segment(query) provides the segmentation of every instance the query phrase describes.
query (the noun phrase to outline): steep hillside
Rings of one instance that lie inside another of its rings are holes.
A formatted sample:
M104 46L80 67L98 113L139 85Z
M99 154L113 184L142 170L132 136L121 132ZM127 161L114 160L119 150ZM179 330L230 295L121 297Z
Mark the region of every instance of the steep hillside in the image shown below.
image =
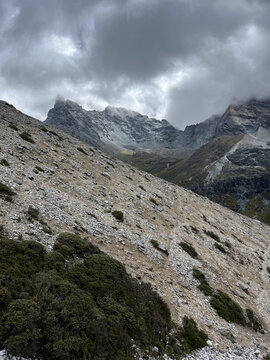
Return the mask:
M181 325L184 316L192 317L209 336L209 351L233 351L245 354L256 349L258 356L266 354L270 338L270 300L269 296L270 288L270 228L259 222L235 213L196 194L136 169L97 150L18 111L2 101L0 107L1 170L0 223L10 238L39 241L49 250L53 247L59 234L63 232L75 232L98 247L105 253L124 264L128 273L140 281L149 282L169 307L174 321ZM234 144L226 140L224 146L226 151Z

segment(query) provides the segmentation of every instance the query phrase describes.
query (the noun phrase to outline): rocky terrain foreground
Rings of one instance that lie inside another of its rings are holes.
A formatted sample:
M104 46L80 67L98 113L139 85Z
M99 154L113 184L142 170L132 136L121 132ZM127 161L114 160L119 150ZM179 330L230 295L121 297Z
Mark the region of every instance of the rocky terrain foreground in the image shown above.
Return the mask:
M58 234L64 231L74 231L89 239L102 250L124 264L128 272L142 281L151 283L153 287L169 305L173 319L180 324L184 315L192 317L209 336L209 347L201 350L196 355L190 355L185 359L260 359L269 352L270 334L270 275L267 270L270 266L270 228L262 223L231 211L201 196L138 170L95 149L64 133L23 114L7 103L0 101L0 181L17 193L10 202L0 196L0 222L11 237L41 241L50 250ZM212 289L224 291L244 309L251 309L263 325L258 333L248 327L230 323L219 317L207 297L199 289L200 281L195 279L193 273L194 267L203 273ZM29 207L37 209L40 217L46 224L46 228L37 220L28 218ZM193 258L179 244L185 243L193 247L198 254ZM123 212L123 222L119 222L111 213L116 210Z

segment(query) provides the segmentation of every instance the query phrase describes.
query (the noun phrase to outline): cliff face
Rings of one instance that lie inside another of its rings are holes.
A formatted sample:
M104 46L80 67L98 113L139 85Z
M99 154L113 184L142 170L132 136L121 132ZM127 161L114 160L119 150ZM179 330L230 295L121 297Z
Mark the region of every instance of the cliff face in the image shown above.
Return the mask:
M270 231L268 227L259 222L233 212L205 198L132 167L93 148L66 134L27 116L2 101L0 107L0 124L1 156L9 165L1 165L0 182L17 193L11 197L1 193L0 200L1 224L11 238L40 241L50 250L59 234L64 231L76 232L98 246L106 253L125 264L128 273L142 281L151 283L153 287L169 305L174 321L180 324L184 315L193 317L201 328L208 333L213 345L222 348L235 346L232 344L251 346L254 342L263 346L269 344L269 323L270 291L268 267L270 259L269 247ZM201 282L192 270L197 269L203 273L214 294L221 290L240 305L247 320L246 309L251 309L261 322L263 330L260 334L251 328L229 322L219 316L210 303L211 296L207 296L200 289ZM235 141L223 140L223 150L227 152L244 139ZM38 218L29 218L29 206L38 210ZM123 222L119 222L113 215L115 210L123 212ZM244 163L252 160L241 149ZM45 233L43 223L52 230ZM263 161L264 151L257 156ZM220 153L212 151L213 159ZM233 152L227 156L235 156Z

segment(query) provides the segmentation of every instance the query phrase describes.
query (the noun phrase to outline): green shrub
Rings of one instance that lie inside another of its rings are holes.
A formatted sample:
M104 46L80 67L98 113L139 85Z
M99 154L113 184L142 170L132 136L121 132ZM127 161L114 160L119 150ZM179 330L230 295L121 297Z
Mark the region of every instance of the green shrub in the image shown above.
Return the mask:
M199 255L198 254L194 248L194 247L190 245L185 242L181 242L179 245L181 246L183 250L187 252L191 257L195 258Z
M211 296L213 293L213 291L211 287L207 281L205 280L203 281L202 281L200 285L198 287L201 292L206 296Z
M191 351L202 347L204 347L208 344L206 342L208 338L207 334L197 328L197 326L194 320L185 316L183 320L183 329L181 333L181 337L183 338L185 347L187 351Z
M52 234L53 233L51 228L46 226L43 226L42 231L48 234Z
M51 130L49 130L49 133L55 136L61 141L64 139L60 136L60 135L55 132Z
M39 216L39 210L35 208L30 205L28 208L27 212L29 216L33 219L38 220Z
M246 313L249 321L248 324L253 330L258 332L258 331L262 332L263 331L263 327L259 319L258 318L251 309L246 309Z
M201 282L199 286L198 287L199 290L202 291L205 296L211 296L213 293L213 291L211 287L207 281L204 274L199 270L195 268L193 270L193 274L194 278L200 281Z
M0 183L0 195L4 195L13 196L17 194L10 188L1 182Z
M44 172L45 170L39 166L35 166L35 169L39 172Z
M270 353L266 355L263 357L263 360L270 360Z
M243 311L239 304L237 303L233 300L225 293L219 290L211 297L210 302L211 306L215 309L218 315L227 321L230 322L238 323L242 325L246 325L246 321L244 315L243 316Z
M212 231L210 231L204 230L204 233L213 239L219 242L220 242L220 237Z
M139 188L144 191L146 191L145 188L141 185L139 185Z
M3 166L10 166L10 163L5 159L1 159L0 164Z
M226 254L226 250L224 248L221 244L215 242L214 245L218 250L225 254Z
M114 210L112 213L112 214L116 219L118 222L123 222L124 220L124 216L123 212L118 210Z
M158 206L160 204L153 198L148 199L154 204Z
M34 144L35 142L32 138L30 134L28 132L24 131L24 132L20 134L20 136L22 139L26 141Z
M32 299L18 299L11 301L6 313L3 318L2 325L5 333L1 335L5 338L3 344L8 353L15 354L19 354L24 357L35 357L37 348L41 346L40 342L42 336L40 332L41 314L38 304Z
M8 126L12 129L16 131L18 131L19 130L17 126L13 124L9 124Z
M48 132L48 129L45 127L41 127L41 129L40 130L44 132Z
M96 247L86 240L81 238L78 234L68 233L70 232L65 232L60 234L57 238L53 248L54 250L59 252L66 258L70 258L83 257L87 255L92 254L99 253L99 251L97 247Z
M199 231L197 228L191 225L190 226L192 231L197 234Z
M150 241L154 248L158 248L159 244L156 240L153 239Z
M198 280L201 281L205 280L205 275L199 270L195 268L193 268L193 277Z
M85 150L80 147L77 147L77 150L85 155L89 155L85 152Z
M269 274L270 274L270 267L267 267L266 269Z
M105 359L116 360L121 359L130 360L135 358L132 346L134 342L144 351L151 352L155 345L159 348L160 355L170 352L174 359L176 354L183 355L184 350L188 351L205 345L207 336L197 329L196 323L192 319L184 318L183 329L179 328L176 332L170 316L169 308L151 288L149 284L140 283L127 274L124 266L75 234L63 233L58 236L52 251L47 253L39 243L31 241L15 241L4 238L0 242L0 334L1 344L11 355L35 359L75 360L80 359Z

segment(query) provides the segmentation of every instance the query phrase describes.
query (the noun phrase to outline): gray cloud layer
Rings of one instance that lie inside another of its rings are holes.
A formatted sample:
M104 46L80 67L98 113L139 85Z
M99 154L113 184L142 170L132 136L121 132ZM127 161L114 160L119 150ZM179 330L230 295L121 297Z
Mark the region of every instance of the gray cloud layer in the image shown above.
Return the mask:
M154 116L164 117L181 129L188 124L201 121L215 112L221 112L233 101L246 99L253 96L262 97L270 95L270 21L270 2L261 0L131 0L0 0L0 74L1 98L10 102L22 110L40 118L45 118L48 110L53 104L55 97L60 94L91 108L102 108L108 104L127 107Z

